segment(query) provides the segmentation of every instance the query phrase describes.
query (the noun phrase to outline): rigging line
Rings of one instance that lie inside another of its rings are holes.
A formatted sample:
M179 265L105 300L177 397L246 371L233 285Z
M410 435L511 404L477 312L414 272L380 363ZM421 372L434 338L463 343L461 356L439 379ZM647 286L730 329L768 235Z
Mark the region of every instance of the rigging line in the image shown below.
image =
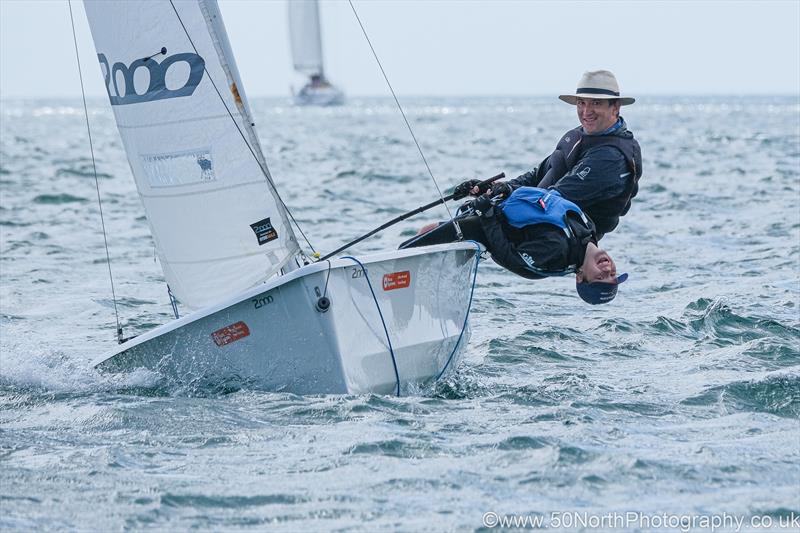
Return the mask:
M364 274L364 279L367 281L369 289L373 299L386 336L389 352L391 359L396 381L396 396L401 396L401 386L396 357L386 323L379 303L372 286L367 269L361 261L352 256L345 256L341 259L348 259L352 260L360 266Z
M478 269L481 257L481 247L476 241L466 241L475 244L476 248L476 258L474 266L473 276L467 308L462 326L461 331L452 351L448 357L446 362L442 369L434 380L437 381L444 375L450 364L453 357L458 349L467 327L469 317L472 304Z
M180 318L178 308L178 304L177 300L174 296L168 284L167 283L167 288L168 294L173 311L176 320Z
M363 24L353 4L352 0L347 0L362 31L383 76L397 105L428 172L433 182L451 221L455 229L459 240L464 239L459 225L453 216L445 201L441 190L434 176L426 158L400 103L384 69L370 40Z
M69 9L74 44L79 75L88 137L95 181L100 217L110 282L116 323L117 339L120 344L124 341L121 328L111 264L110 256L102 206L101 197L94 153L86 100L80 60L74 23L74 19L71 4L71 0L67 0Z
M328 266L325 284L323 292L323 297L327 297L327 290L331 272L332 265L330 260L327 260Z
M203 69L235 126L261 171L265 179L272 188L272 190L291 219L307 244L311 249L316 257L317 252L305 234L288 207L280 195L269 174L256 155L254 151L227 105L216 84L204 64ZM169 0L179 22L196 54L200 55L174 4L173 0Z

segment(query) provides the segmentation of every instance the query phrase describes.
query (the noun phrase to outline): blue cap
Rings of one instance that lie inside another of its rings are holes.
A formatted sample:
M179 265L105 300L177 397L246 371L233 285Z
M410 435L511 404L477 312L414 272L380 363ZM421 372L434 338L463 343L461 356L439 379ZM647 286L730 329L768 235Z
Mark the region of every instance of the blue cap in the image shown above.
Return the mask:
M586 302L593 305L607 303L613 300L617 293L617 285L627 280L629 274L623 273L615 278L615 283L607 282L594 282L590 283L584 282L576 282L576 289L580 297Z

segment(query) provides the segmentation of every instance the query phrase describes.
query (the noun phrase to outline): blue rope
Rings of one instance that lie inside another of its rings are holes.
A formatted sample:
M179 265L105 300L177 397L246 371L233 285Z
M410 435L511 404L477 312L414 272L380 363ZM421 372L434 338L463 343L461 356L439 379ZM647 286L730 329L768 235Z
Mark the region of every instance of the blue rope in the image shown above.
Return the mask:
M460 335L446 363L441 371L434 381L438 381L447 369L459 346L466 328L471 308L478 270L478 266L480 259L480 245L474 241L468 241L476 245L477 252L476 253L476 261L468 307Z
M344 256L343 259L351 259L361 267L364 273L364 275L375 303L386 335L395 375L396 379L396 396L400 397L400 381L398 369L395 356L387 327L380 307L370 281L366 267L357 259L351 256Z

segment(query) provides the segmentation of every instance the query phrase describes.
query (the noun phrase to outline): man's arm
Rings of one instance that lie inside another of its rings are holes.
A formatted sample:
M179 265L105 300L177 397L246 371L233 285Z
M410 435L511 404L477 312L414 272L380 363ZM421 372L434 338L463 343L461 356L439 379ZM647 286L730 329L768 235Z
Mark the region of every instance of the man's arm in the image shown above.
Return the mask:
M552 188L559 191L562 196L581 206L584 210L593 204L619 196L624 192L627 184L632 177L624 156L621 151L612 146L601 146L588 150L570 171L558 181Z
M498 182L493 186L487 186L483 188L478 186L479 180L475 179L465 180L454 188L454 199L460 199L466 196L478 196L484 194L490 189L496 191L501 187L506 185L509 187L508 194L522 186L537 187L545 174L545 171L548 167L549 155L538 166L511 180L503 182Z

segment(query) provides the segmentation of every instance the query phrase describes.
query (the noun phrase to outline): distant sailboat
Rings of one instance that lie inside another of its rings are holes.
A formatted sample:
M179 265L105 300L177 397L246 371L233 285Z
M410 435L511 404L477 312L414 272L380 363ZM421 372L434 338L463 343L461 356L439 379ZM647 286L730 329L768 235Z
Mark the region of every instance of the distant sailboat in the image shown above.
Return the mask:
M341 105L344 101L344 95L342 91L332 85L324 75L318 0L288 0L289 25L291 45L294 67L296 71L309 76L309 81L294 95L294 100L297 105Z

